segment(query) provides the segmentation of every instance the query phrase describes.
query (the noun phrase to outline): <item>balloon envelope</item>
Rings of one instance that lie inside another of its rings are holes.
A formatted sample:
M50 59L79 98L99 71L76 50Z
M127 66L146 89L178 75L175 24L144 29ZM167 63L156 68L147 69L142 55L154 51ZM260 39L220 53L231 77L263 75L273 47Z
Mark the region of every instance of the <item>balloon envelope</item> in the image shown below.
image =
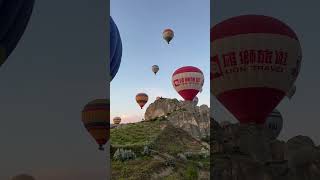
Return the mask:
M293 30L281 21L271 17L256 15L246 15L236 17L223 21L212 28L210 33L211 49L211 55L210 59L211 65L211 93L242 123L247 123L252 122L259 123L263 123L268 115L279 103L293 85L299 73L302 55L299 41Z
M178 69L173 73L172 78L172 84L175 89L184 99L185 100L192 101L197 94L198 94L201 89L203 85L204 77L202 71L196 67L190 66L186 66Z
M113 120L114 124L120 124L121 122L121 118L119 117L114 117Z
M116 25L111 16L110 17L110 66L111 80L113 80L119 69L121 63L122 51L122 43L119 31Z
M103 145L106 144L109 139L110 122L110 103L108 99L98 99L91 101L87 104L85 106L82 111L82 121L85 127L98 144L100 150L103 150Z
M272 138L274 138L274 139L278 137L283 127L283 119L281 113L276 109L274 109L267 118L265 124L265 126L271 130L272 132Z
M163 38L167 41L168 45L173 38L174 36L174 31L171 29L165 29L163 32Z
M1 0L0 3L0 66L3 64L15 48L24 33L30 18L31 17L34 4L34 0L23 1L15 0Z
M136 101L139 105L141 108L141 110L148 101L148 95L144 93L138 93L136 96Z
M153 65L152 67L152 71L154 72L155 75L159 70L159 66L157 65Z

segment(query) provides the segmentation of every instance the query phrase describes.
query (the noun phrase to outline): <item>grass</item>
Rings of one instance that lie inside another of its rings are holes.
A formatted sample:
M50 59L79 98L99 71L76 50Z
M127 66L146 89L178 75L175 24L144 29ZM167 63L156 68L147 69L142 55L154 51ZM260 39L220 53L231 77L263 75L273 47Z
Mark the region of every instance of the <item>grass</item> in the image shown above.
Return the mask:
M150 121L128 124L119 128L111 129L111 155L118 148L131 149L139 156L134 160L124 161L124 162L112 160L112 179L127 180L140 180L150 179L154 173L158 173L167 168L164 162L152 157L142 156L141 153L145 145L149 145L153 150L175 156L179 153L187 152L200 152L202 147L200 143L189 135L188 133L179 128L173 127L163 116ZM177 179L194 180L198 179L199 173L198 163L200 162L204 165L204 169L209 168L209 159L193 158L185 162L175 162L177 163L175 168L171 174L163 178L163 180L175 180ZM165 128L161 130L160 126L165 126Z
M140 180L150 179L151 175L156 171L162 168L163 168L164 164L161 162L150 157L142 157L144 158L139 158L135 160L127 161L123 162L117 161L112 161L112 178L115 179L136 180Z
M159 119L159 120L150 121L128 124L120 128L111 129L111 154L113 155L117 148L130 149L135 152L138 156L142 153L144 146L149 145L151 145L157 137L161 131L160 126L163 122L163 121Z

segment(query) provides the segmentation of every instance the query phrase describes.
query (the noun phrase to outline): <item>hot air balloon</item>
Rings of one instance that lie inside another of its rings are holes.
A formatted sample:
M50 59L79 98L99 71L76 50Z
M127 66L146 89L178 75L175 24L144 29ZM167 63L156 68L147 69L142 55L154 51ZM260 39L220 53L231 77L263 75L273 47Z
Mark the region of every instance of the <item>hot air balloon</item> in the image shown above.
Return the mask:
M116 124L120 124L121 122L121 118L119 117L114 117L113 119L113 123Z
M195 105L197 105L199 100L197 96L195 97L194 97L193 101Z
M290 99L293 97L296 91L296 86L294 85L287 94L287 97Z
M148 95L144 93L138 93L136 96L136 101L139 105L141 108L142 109L147 102L148 100Z
M265 123L265 127L270 129L272 132L272 138L274 139L278 137L283 127L283 119L280 112L276 109L274 109L267 118Z
M163 38L167 41L168 45L173 38L174 36L174 31L171 29L165 29L163 32Z
M119 31L111 16L110 17L110 65L111 81L113 80L119 69L121 63L122 51L122 43Z
M0 67L4 63L15 48L24 33L30 18L31 17L34 4L34 0L22 1L5 0L1 0L0 3Z
M159 70L159 66L157 65L153 65L152 67L152 71L154 72L155 76L156 74Z
M224 21L211 28L210 36L211 46L211 55L210 60L211 66L211 72L210 76L211 82L211 93L242 123L254 123L263 124L269 113L276 107L293 85L299 73L302 56L301 48L298 38L292 29L282 22L274 18L260 15L245 15L232 18Z
M36 179L32 176L27 174L19 174L21 175L17 175L11 178L11 180L34 180Z
M87 104L85 106L82 111L82 121L85 127L98 144L99 146L99 150L104 150L102 145L106 144L109 139L110 119L110 104L109 100L105 99L98 99L91 101Z
M203 84L204 78L203 74L201 70L195 67L191 66L186 66L178 69L173 73L172 78L172 84L176 91L187 101L192 101L201 89Z

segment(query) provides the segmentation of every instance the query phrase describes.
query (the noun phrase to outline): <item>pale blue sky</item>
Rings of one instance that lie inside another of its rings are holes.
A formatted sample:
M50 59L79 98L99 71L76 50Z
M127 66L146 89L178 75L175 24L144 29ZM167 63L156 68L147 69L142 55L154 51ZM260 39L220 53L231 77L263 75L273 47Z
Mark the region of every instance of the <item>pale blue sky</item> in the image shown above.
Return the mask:
M159 96L182 99L180 95L176 92L171 84L171 78L172 74L177 68L188 65L196 66L202 70L205 75L205 81L202 94L198 94L199 100L199 104L205 104L210 105L209 58L210 54L209 49L210 11L209 0L198 1L194 0L174 1L169 0L159 1L141 0L137 1L127 0L111 0L111 14L120 31L123 45L123 53L122 62L118 73L111 83L111 117L117 116L121 116L124 121L132 120L137 121L141 120L145 111L149 104L155 100L156 96ZM140 110L139 106L135 101L135 95L140 92L146 92L149 96L149 102L145 105L144 110ZM162 38L162 31L167 27L172 28L175 32L175 36L169 46ZM155 64L159 65L160 69L156 77L152 72L150 67Z

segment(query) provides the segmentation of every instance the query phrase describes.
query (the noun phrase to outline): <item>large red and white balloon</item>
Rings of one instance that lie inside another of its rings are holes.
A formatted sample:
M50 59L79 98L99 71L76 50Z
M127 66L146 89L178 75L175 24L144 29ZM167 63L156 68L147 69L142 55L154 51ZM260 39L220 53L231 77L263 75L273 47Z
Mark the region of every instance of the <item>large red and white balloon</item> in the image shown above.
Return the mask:
M204 80L204 76L202 72L199 68L191 66L186 66L178 69L173 73L172 78L172 84L175 89L184 99L184 100L193 101L194 98L199 92L202 88Z
M210 36L211 46L210 54L211 72L210 76L211 84L211 93L242 123L247 123L252 122L259 123L263 123L268 115L279 103L292 87L299 73L302 56L301 47L297 36L291 28L282 22L274 18L260 15L246 15L231 18L220 23L211 28Z

